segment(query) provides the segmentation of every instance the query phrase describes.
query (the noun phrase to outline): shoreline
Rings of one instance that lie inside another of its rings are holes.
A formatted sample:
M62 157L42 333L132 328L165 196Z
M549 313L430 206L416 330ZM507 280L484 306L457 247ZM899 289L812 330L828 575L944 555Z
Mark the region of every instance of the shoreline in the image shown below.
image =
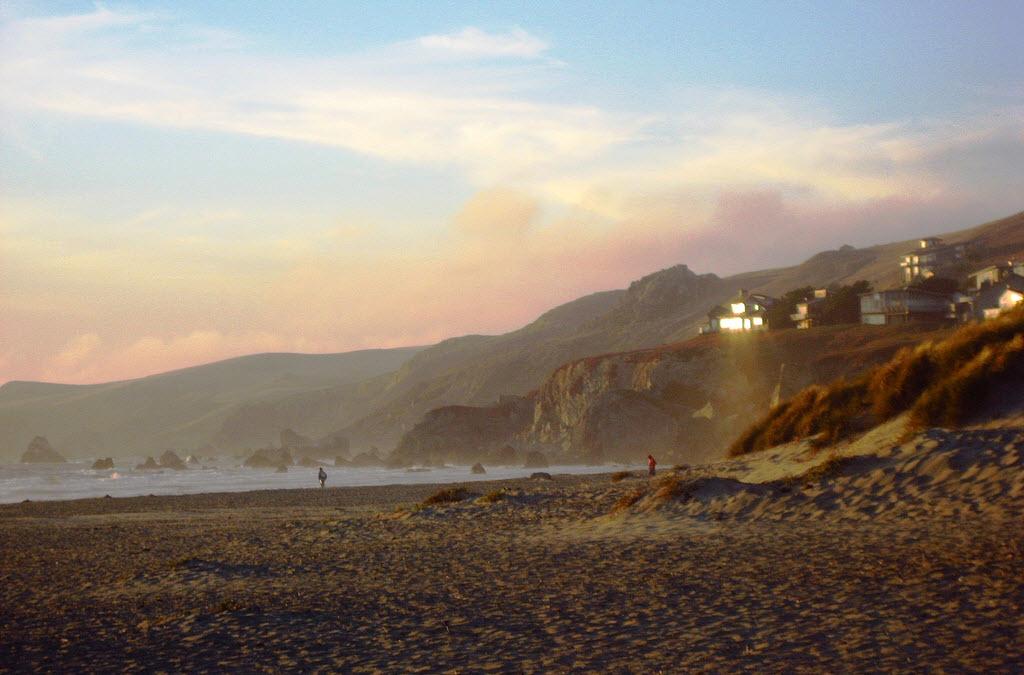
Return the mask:
M213 493L236 493L269 490L301 490L317 486L316 467L295 467L287 473L277 473L272 470L229 466L147 472L119 469L92 470L80 462L79 466L51 465L52 471L28 468L24 465L0 466L0 505L23 503L27 499L34 502L103 498L108 494L113 498L195 495ZM339 487L373 487L408 484L456 483L525 478L537 471L578 475L595 474L635 468L616 464L603 465L553 465L543 469L527 468L519 466L491 466L485 474L472 474L470 466L453 466L423 470L391 469L380 467L351 468L325 466L328 472L328 489Z
M62 517L84 515L128 513L144 513L148 511L188 511L233 508L337 508L387 506L419 501L443 488L460 487L487 492L504 488L531 487L540 484L572 485L592 479L607 480L613 471L598 473L553 473L551 481L526 478L509 478L427 483L399 483L337 486L333 487L281 488L160 495L142 495L43 500L0 503L0 519L24 517Z

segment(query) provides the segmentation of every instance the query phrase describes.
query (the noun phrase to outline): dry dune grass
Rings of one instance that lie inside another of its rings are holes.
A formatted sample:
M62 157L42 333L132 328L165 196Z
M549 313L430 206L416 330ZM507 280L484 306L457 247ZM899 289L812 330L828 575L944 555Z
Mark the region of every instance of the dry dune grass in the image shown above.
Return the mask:
M621 471L611 474L611 482L619 482L623 480L636 477L636 474L630 471Z
M479 498L477 501L483 504L493 504L501 501L505 499L506 495L502 490L495 490Z
M681 497L685 492L685 486L683 480L675 474L668 474L662 478L656 483L653 501L656 504L664 503Z
M729 456L739 456L796 440L810 438L819 446L830 444L872 427L909 410L913 428L935 425L956 426L978 413L985 402L985 394L1004 377L1024 377L1024 311L1023 307L989 322L965 326L941 342L928 342L899 351L892 359L853 380L838 380L828 385L813 385L772 409L767 415L745 431L730 448Z
M457 487L445 488L438 491L424 500L422 505L435 505L453 503L465 500L471 495L465 488Z
M646 487L639 487L624 494L617 500L610 511L612 515L628 510L636 504L647 495L647 491Z

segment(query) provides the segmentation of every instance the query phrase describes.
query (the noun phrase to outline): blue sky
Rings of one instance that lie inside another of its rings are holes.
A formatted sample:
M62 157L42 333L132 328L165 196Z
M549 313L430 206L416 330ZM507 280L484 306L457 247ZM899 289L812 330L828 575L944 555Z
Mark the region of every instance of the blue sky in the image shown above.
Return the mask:
M678 262L722 274L789 263L843 243L863 245L966 226L1020 210L1024 161L1024 50L1018 45L1024 2L311 3L201 2L150 3L8 2L0 11L0 309L9 319L0 334L0 380L23 378L97 382L258 350L329 351L427 342L462 333L508 331L556 304Z

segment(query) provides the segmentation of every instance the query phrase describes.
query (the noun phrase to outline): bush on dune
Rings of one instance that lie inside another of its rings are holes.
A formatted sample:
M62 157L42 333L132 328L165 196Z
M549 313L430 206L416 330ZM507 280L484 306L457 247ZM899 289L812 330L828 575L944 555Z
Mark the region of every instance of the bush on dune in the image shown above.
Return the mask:
M457 487L452 488L445 488L440 490L429 497L422 503L425 505L432 505L453 503L465 500L471 495L465 488Z
M1017 334L1012 340L998 345L988 345L972 359L936 385L924 392L911 409L911 424L917 428L932 425L955 426L962 424L977 411L992 384L1002 377L1011 372L1019 376L1024 374L1024 334Z
M1019 308L995 320L963 327L943 341L926 343L899 351L893 358L853 381L838 380L828 385L812 385L774 408L742 434L729 449L728 456L738 456L809 437L818 447L834 443L908 411L911 425L916 428L932 425L957 426L980 412L988 392L1008 375L1024 377L1024 308Z

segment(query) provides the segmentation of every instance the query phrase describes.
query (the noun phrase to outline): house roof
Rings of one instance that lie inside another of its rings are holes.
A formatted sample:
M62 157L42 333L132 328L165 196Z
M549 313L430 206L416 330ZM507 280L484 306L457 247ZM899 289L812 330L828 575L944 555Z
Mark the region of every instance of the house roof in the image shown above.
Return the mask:
M1006 285L1006 288L1017 292L1024 293L1024 276L1016 274L1010 274L1005 281Z
M870 291L858 294L859 297L863 297L878 294L886 294L898 292L906 292L924 295L928 295L941 298L949 298L950 294L927 290L912 286L904 286L876 291Z

